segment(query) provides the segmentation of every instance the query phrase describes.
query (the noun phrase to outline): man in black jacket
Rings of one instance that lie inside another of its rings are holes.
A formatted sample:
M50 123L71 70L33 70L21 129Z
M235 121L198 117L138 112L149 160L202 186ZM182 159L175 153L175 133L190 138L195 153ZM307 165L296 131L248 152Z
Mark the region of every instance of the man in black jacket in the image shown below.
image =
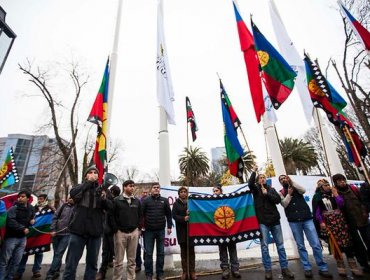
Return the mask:
M288 269L288 262L284 246L284 243L282 231L280 223L280 216L276 205L281 202L281 198L275 189L266 184L266 175L261 174L256 177L257 166L255 166L248 183L250 189L253 194L256 213L262 235L261 244L262 259L265 270L265 279L272 279L271 260L268 247L270 234L271 234L276 244L279 257L279 261L283 276L286 276L290 278L294 278L294 274Z
M94 166L90 166L85 172L85 181L81 184L74 187L70 190L70 195L75 204L73 216L69 227L70 233L70 240L67 255L65 271L63 277L64 280L74 280L76 276L76 270L86 245L87 252L86 257L86 266L84 276L85 280L95 279L97 271L97 263L98 255L104 228L104 211L109 210L112 206L112 202L106 199L106 192L100 189L98 182L98 169Z
M18 266L21 260L26 244L26 236L29 232L29 228L34 222L35 209L28 202L31 195L29 191L20 191L18 194L18 201L7 211L6 231L4 243L2 245L0 257L0 280L12 280Z
M139 227L142 216L141 205L139 199L135 198L133 194L134 190L134 182L131 180L126 180L123 184L123 193L114 199L112 214L113 217L112 222L112 229L114 233L115 258L113 274L113 280L119 280L122 278L123 270L123 259L124 261L125 251L127 255L127 280L135 280L135 269L136 265L135 260L136 256L136 252L140 231Z
M147 280L151 280L153 276L153 255L154 243L156 243L157 254L156 263L156 268L157 280L161 280L165 279L163 275L164 273L163 269L164 263L164 243L166 222L167 220L167 234L171 234L172 230L172 215L168 199L160 196L160 186L158 183L154 183L151 187L151 195L144 200L142 205L144 221L144 229L145 227L144 237L145 257L144 262L146 278Z

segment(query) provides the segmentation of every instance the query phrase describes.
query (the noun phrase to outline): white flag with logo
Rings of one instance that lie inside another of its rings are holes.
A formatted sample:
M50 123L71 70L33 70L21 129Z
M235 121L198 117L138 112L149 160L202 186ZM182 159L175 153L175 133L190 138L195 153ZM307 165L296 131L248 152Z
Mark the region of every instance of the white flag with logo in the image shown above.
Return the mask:
M306 73L304 63L288 34L284 25L276 8L274 1L270 0L269 3L269 7L272 23L276 37L279 47L281 53L295 72L297 73L296 84L297 89L299 94L306 118L307 122L310 123L312 119L313 106L307 86L306 79Z
M166 47L165 43L164 32L163 17L163 13L162 0L159 0L158 3L157 26L157 59L156 63L157 71L157 96L159 104L163 107L166 112L168 124L175 124L175 116L173 104L174 99L174 95L171 78Z
M265 111L264 115L267 116L268 120L273 123L275 124L277 121L277 117L270 98L264 84L263 83L262 87L264 103L265 107Z

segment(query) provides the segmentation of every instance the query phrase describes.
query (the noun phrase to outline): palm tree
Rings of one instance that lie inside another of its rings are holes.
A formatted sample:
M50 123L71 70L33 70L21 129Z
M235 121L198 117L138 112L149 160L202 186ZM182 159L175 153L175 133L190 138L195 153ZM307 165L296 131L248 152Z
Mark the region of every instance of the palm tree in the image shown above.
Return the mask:
M179 160L179 166L182 176L181 180L183 181L184 185L191 186L198 186L200 182L202 177L206 176L210 168L209 165L209 160L205 152L201 151L201 148L195 147L190 146L190 148L184 148L183 154L180 155Z
M314 147L309 143L305 142L301 139L295 139L290 137L280 140L280 146L285 167L288 174L296 175L297 170L301 171L305 176L312 169L310 168L316 167L318 163L317 158Z

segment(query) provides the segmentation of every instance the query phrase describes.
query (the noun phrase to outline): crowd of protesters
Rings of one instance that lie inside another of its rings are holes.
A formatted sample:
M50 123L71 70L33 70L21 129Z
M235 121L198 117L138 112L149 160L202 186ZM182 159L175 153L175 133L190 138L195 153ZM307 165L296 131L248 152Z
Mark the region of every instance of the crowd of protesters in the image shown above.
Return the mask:
M134 195L135 183L131 180L124 181L121 188L115 185L105 189L98 183L98 169L93 165L85 171L83 182L71 189L69 199L55 211L49 233L52 237L53 258L45 280L59 279L61 275L62 258L67 250L63 280L75 280L77 268L84 251L86 252L84 279L105 280L108 268L113 266L113 280L121 280L125 270L127 280L134 280L142 265L141 247L144 247L143 259L146 279L164 280L164 242L166 233L171 234L174 219L176 228L177 240L180 246L182 272L180 280L196 280L195 247L189 238L189 229L188 188L182 186L178 190L178 197L173 205L172 212L168 199L160 195L160 184L154 183L149 190L144 190L140 199ZM269 251L271 236L276 245L282 276L292 279L295 277L288 266L278 208L279 203L283 207L298 250L299 256L306 278L313 278L313 271L304 242L306 238L312 250L319 275L325 278L333 277L323 256L321 241L329 243L329 250L335 259L339 275L346 276L346 270L343 253L354 276L361 276L369 272L370 240L369 216L370 206L370 187L368 183L363 184L358 188L348 183L344 175L338 173L332 177L333 187L326 179L320 179L317 183L315 194L312 201L312 212L304 197L306 189L286 175L280 175L278 179L282 188L278 191L268 183L264 174L257 174L257 166L248 181L248 186L253 196L256 215L260 226L262 262L265 270L265 279L273 279L271 259ZM21 279L26 267L28 254L24 254L28 235L35 222L35 213L56 210L49 207L46 194L39 195L37 204L34 208L29 202L31 194L27 191L19 191L17 202L7 210L6 227L0 250L0 280L12 280ZM220 266L222 270L221 279L241 278L236 242L219 245ZM44 252L34 252L33 279L41 278L41 266ZM222 195L223 191L221 184L213 187L213 195ZM98 271L98 257L102 241L102 265ZM156 248L155 269L154 264L154 247ZM124 268L125 257L128 263Z

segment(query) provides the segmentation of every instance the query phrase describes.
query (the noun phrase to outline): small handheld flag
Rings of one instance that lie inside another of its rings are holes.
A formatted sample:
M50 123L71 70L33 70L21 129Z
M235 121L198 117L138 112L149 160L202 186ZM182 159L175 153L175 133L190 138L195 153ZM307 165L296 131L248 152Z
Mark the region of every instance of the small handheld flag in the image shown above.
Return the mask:
M15 163L13 150L12 146L8 151L7 155L3 164L0 171L0 189L3 188L13 185L19 181L19 179L17 169Z
M197 139L196 131L198 131L198 127L195 120L195 116L191 105L190 100L187 96L186 98L186 107L187 119L187 123L190 123L190 126L192 134L192 138L193 142Z
M104 172L106 171L107 163L106 138L107 127L108 113L108 95L109 73L109 61L108 59L105 69L103 79L91 111L87 120L97 125L97 135L94 153L93 159L96 166L99 171L99 183L102 183L103 179Z

